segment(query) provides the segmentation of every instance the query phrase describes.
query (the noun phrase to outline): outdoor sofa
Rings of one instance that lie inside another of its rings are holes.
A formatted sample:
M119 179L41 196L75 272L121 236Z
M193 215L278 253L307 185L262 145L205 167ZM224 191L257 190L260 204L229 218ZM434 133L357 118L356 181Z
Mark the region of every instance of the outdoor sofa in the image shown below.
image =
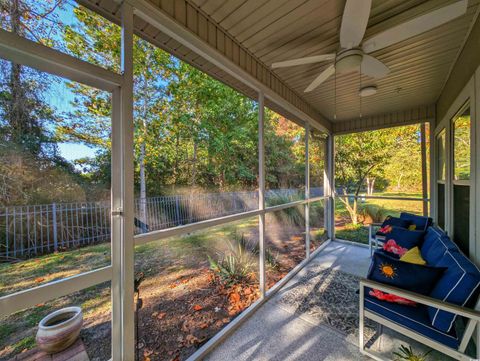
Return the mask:
M425 285L430 291L427 295L368 279L360 280L359 325L359 341L360 351L377 360L384 360L379 354L365 347L364 338L364 318L370 319L416 340L457 360L473 360L471 356L466 355L467 346L473 335L477 324L480 320L478 297L480 287L480 272L473 262L466 257L452 240L439 228L433 225L429 225L419 246L421 257L431 268L444 268L435 284ZM417 306L389 302L372 297L370 290L377 290L391 295L402 297L408 301L416 302ZM477 354L475 359L480 359L480 337L477 336ZM378 258L382 250L375 250ZM372 260L370 275L374 266Z

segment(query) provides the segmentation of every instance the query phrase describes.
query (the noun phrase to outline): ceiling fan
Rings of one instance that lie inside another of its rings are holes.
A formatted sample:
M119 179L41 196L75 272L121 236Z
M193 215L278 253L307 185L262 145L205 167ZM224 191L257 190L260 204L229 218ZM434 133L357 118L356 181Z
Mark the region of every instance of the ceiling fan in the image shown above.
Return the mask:
M370 13L372 0L347 0L345 6L340 29L340 49L335 53L312 56L273 63L271 68L280 68L329 61L334 62L317 76L304 91L309 92L315 89L336 72L340 74L355 71L360 66L362 74L378 79L386 76L390 70L383 62L368 54L425 32L441 25L466 13L468 0L462 0L410 20L386 30L362 42L366 29Z

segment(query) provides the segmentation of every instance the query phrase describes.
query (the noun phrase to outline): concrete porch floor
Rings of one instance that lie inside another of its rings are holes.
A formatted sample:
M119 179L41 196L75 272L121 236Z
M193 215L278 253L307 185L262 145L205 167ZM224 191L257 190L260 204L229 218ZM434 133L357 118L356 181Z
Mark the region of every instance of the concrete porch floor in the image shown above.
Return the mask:
M205 358L210 361L239 360L251 361L256 360L324 360L328 361L351 360L369 360L369 358L360 354L356 337L346 336L327 326L296 314L282 306L278 301L284 293L295 287L301 277L312 267L320 265L363 277L366 275L370 263L369 250L365 247L335 241L331 243L324 249L271 299L267 302L219 346ZM392 352L397 350L400 345L411 345L415 352L423 352L429 349L417 342L387 328L383 328L382 334L372 345L374 350L381 353L387 360L393 358ZM429 354L428 360L452 360L434 351Z

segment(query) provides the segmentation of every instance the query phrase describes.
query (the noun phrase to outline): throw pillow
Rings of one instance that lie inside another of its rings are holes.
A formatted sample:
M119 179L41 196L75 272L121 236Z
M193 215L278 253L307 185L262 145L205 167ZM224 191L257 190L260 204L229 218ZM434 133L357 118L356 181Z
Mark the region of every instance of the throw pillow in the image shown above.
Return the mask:
M375 281L403 289L425 295L429 294L434 286L445 270L445 268L440 268L427 266L404 262L381 252L375 252L373 256L367 278ZM396 299L397 296L393 297L380 291L373 289L368 291L370 295L379 299L402 304L414 305L416 303L410 300L405 301L403 297Z
M415 247L409 250L400 257L400 260L406 262L414 264L425 265L426 265L426 261L422 258L419 247Z

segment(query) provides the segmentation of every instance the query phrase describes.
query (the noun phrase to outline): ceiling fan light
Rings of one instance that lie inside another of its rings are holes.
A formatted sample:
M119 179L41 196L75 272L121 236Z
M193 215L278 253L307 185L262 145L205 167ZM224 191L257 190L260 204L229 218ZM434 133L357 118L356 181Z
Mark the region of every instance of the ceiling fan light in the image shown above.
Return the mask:
M338 59L335 65L336 69L337 72L341 74L350 72L357 68L359 68L362 61L363 57L361 53L353 53L342 57Z
M361 88L359 91L359 96L364 97L373 95L377 93L377 87L375 86L368 86Z

